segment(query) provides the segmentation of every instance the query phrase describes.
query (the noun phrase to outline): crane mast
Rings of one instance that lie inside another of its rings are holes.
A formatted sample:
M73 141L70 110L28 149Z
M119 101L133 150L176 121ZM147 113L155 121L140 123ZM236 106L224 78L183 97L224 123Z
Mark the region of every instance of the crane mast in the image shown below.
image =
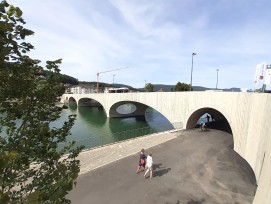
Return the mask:
M127 67L123 67L125 68L121 68L109 70L100 72L97 72L97 88L96 92L99 93L99 78L100 74L114 71L125 69L129 68Z

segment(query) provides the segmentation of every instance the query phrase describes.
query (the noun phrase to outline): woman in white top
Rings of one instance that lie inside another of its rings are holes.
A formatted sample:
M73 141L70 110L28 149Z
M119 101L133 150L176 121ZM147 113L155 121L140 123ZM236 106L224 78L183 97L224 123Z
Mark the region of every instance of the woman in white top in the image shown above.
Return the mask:
M148 153L150 154L148 155L146 161L147 159L146 164L147 169L144 175L145 179L147 174L149 171L150 173L150 178L152 178L153 168L153 164L152 153Z

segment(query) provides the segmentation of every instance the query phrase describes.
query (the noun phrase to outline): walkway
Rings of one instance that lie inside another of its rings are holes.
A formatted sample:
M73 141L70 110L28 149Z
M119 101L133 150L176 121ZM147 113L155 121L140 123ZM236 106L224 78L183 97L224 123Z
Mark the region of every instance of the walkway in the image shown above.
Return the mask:
M183 131L172 134L173 139L166 142L147 149L146 152L152 151L155 165L154 178L145 179L142 171L139 175L135 173L138 162L138 151L147 144L143 141L133 140L129 141L132 148L131 152L125 148L125 144L117 144L117 149L110 146L104 148L108 149L102 154L98 153L99 149L93 150L93 156L89 156L88 163L96 163L97 160L101 166L101 161L110 158L114 160L113 155L116 155L117 161L108 164L99 168L94 167L90 167L83 168L83 174L79 175L77 186L68 196L72 201L72 203L89 204L132 204L145 203L150 204L154 203L161 204L210 204L214 203L225 204L237 203L248 204L252 203L255 191L255 179L252 171L244 160L237 154L233 150L232 136L230 134L216 130L212 130L205 132L200 132L196 129L193 130ZM119 160L125 154L134 153L135 149L137 153ZM95 169L87 173L86 171L92 168ZM167 134L169 138L171 134Z

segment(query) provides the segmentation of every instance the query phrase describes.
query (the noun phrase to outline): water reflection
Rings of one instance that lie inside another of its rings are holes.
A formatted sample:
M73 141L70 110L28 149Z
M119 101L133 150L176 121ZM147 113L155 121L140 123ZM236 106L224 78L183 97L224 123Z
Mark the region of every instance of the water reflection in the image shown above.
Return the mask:
M104 110L96 107L78 107L75 105L69 105L69 109L64 109L62 113L61 118L58 122L60 126L67 119L68 115L73 114L77 114L77 118L73 127L71 130L71 134L68 139L71 140L75 140L79 141L77 145L83 144L88 148L110 143L118 141L143 135L147 134L152 131L156 131L160 129L164 126L170 126L169 121L162 115L158 112L150 108L147 109L145 116L138 118L134 117L126 118L107 118ZM134 129L139 129L135 132Z
M79 107L78 110L79 115L78 116L82 118L79 120L83 120L87 122L97 126L98 127L99 127L103 126L106 122L107 116L106 118L106 113L102 110L97 107Z

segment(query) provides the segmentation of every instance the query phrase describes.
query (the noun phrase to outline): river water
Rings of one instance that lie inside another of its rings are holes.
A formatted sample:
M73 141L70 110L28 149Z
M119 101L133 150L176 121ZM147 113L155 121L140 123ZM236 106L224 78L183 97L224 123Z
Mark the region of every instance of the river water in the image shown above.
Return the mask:
M167 119L161 114L153 109L149 108L146 110L145 117L141 118L129 117L131 118L107 118L105 113L103 109L96 107L78 107L72 104L68 106L68 109L63 109L60 120L59 120L53 125L57 127L63 124L63 122L67 120L69 114L76 114L77 118L73 127L71 130L71 134L68 138L68 141L73 140L77 141L77 145L83 145L87 148L91 148L115 142L131 138L148 134L154 132L164 131L165 130L172 129L173 127Z

